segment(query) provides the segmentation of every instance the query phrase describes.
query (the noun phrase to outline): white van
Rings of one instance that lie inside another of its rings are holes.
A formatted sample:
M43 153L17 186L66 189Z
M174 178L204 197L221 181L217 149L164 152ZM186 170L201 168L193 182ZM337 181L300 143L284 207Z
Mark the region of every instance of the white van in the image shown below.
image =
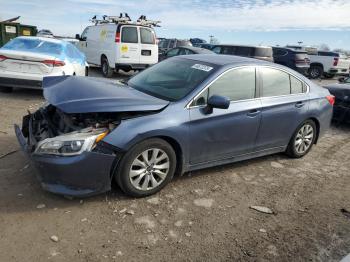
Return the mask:
M76 38L79 39L78 47L86 56L88 63L94 65L101 66L103 75L106 77L111 77L114 71L118 71L120 69L126 71L143 69L158 62L158 47L156 41L156 36L153 28L149 25L143 25L139 23L134 23L128 22L124 23L112 22L107 22L103 21L92 26L88 26L83 32L81 36L76 35Z

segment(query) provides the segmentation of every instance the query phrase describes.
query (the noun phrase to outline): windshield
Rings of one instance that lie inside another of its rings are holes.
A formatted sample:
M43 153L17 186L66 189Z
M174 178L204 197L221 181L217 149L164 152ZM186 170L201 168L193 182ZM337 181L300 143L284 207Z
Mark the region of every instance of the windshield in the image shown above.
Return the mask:
M59 44L42 40L40 39L33 39L17 38L12 40L3 46L2 49L21 51L33 52L47 54L60 55L62 51L62 46Z
M193 60L177 58L171 58L159 63L140 73L135 76L128 81L128 85L137 90L162 99L170 101L176 101L184 97L192 91L200 83L215 71L215 65Z

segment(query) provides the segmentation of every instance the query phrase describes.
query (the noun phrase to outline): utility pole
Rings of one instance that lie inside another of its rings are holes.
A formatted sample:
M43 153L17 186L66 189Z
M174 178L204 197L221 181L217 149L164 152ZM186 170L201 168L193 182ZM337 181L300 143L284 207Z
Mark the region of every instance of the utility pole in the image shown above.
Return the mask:
M210 44L213 44L213 40L214 36L212 35L208 36L210 37Z

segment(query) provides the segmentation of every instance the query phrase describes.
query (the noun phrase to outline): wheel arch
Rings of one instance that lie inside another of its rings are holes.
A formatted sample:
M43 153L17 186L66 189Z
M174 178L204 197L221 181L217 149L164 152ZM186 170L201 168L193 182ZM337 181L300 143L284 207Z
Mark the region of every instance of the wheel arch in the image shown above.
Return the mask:
M180 175L183 173L184 169L184 162L185 164L184 157L184 153L183 148L180 144L175 138L165 135L154 135L156 136L152 136L146 137L138 141L130 146L129 149L138 144L150 139L154 139L156 138L161 139L167 142L173 149L175 153L176 157L176 164L175 175ZM120 153L120 158L114 164L111 169L111 173L110 178L111 176L111 181L113 181L114 177L118 172L122 158L125 156L126 151L124 151L121 155Z
M310 64L310 68L313 66L318 66L322 68L323 70L324 68L324 67L322 63L315 62Z
M311 117L307 119L304 121L311 120L315 123L316 127L316 135L315 142L313 143L317 144L320 132L320 124L319 120L315 117Z

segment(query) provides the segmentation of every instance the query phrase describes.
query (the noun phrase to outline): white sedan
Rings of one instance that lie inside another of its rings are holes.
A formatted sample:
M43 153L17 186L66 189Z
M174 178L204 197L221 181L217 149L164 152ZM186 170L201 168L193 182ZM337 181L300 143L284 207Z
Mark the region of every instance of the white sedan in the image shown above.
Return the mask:
M85 77L88 73L88 65L84 54L77 49L74 45L66 41L56 39L40 37L28 37L24 36L15 38L0 48L0 91L11 92L13 87L41 89L43 77L48 76L76 75Z

